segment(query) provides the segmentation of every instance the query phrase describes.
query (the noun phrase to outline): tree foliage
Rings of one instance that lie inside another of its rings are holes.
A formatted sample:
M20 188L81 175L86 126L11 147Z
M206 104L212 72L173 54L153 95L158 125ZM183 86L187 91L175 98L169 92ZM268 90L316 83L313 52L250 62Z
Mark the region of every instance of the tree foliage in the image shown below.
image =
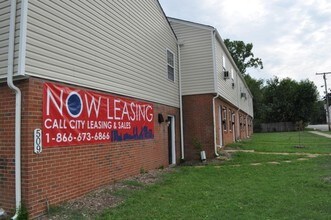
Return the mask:
M289 78L281 79L275 77L264 82L263 80L256 80L247 74L243 76L253 96L254 118L254 128L257 132L261 123L284 122L297 122L301 121L304 123L315 121L322 121L325 116L325 110L323 113L323 107L319 101L318 103L318 94L317 89L313 82L306 80L298 82Z
M321 111L321 105L317 103L318 94L317 89L313 82L306 80L298 82L289 78L281 79L275 77L264 82L263 80L256 80L246 73L246 69L251 67L263 69L263 64L261 58L255 58L252 51L253 47L252 43L245 44L243 41L232 41L226 38L224 42L226 46L237 66L243 75L248 86L253 95L254 117L254 127L258 127L259 123L280 122L301 122L306 123L314 119L316 113ZM319 115L316 120L322 119L322 115Z
M314 109L315 104L318 98L318 94L317 89L313 82L306 80L301 81L297 82L289 78L280 80L276 76L275 78L268 80L266 85L264 88L264 97L263 102L267 107L265 117L265 122L295 122L302 121L306 123L311 120Z
M241 73L244 74L246 73L246 69L251 67L263 69L263 63L261 59L259 58L255 58L253 53L252 51L253 47L253 43L248 43L246 44L242 41L232 41L228 39L225 39L224 42L233 59Z
M249 74L245 74L244 77L245 81L251 92L253 97L253 102L254 122L253 120L255 132L256 131L258 131L260 127L260 124L264 122L265 114L267 107L263 102L264 96L264 81L261 79L257 80L251 77Z
M326 124L326 114L325 105L325 101L321 100L319 101L317 101L314 105L312 116L311 120L309 121L313 124Z

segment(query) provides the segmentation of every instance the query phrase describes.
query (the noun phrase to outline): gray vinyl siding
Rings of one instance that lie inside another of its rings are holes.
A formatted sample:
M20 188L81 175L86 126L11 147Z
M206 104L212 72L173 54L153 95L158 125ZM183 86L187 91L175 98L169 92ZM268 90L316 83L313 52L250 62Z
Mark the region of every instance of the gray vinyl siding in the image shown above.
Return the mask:
M184 24L173 19L169 19L171 25L175 32L180 43L182 43L180 54L181 54L181 58L182 94L185 95L202 94L215 92L214 86L214 82L212 42L212 30L210 29L196 27L193 25L188 24Z
M237 71L237 67L232 59L225 50L227 50L224 44L222 46L218 38L215 41L216 70L217 72L217 92L225 99L249 115L253 117L253 103L251 94L245 83L241 73ZM223 55L225 58L225 66L227 71L229 71L229 78L224 80L223 61ZM241 97L241 92L245 92L247 99ZM235 83L233 88L232 83ZM233 80L232 77L232 71L233 73Z
M177 107L179 106L178 64L175 62L175 81L167 80L167 49L171 50L175 55L177 61L177 47L176 38L169 25L157 1L144 0L136 1L49 1L29 1L26 60L26 74L32 76L73 84L146 100Z
M245 85L242 79L240 77L238 85L239 83L239 105L238 107L244 112L251 116L253 116L253 104L252 97L248 89ZM242 92L245 93L247 98L242 98L241 95Z
M12 1L6 0L0 0L0 81L7 77L8 55L9 34L10 18L10 2ZM16 11L16 30L15 43L14 64L14 75L18 74L17 73L18 56L19 46L19 32L20 10L20 3L18 3Z
M253 112L252 98L243 78L222 40L216 29L210 26L191 22L173 18L169 18L170 23L177 36L178 40L182 44L180 52L181 56L182 93L184 95L189 95L209 93L216 93L224 99L243 111L252 116ZM225 66L227 71L229 71L229 78L224 80L223 61L223 55L225 58ZM246 93L247 99L241 97L241 91Z
M228 101L237 106L238 104L238 93L237 89L238 89L237 81L239 77L237 71L236 73L235 68L233 65L230 61L230 59L226 54L219 41L215 39L215 48L217 80L217 90L218 94L219 94ZM229 77L228 79L224 79L223 62L223 55L225 58L225 66L227 71L229 71ZM232 70L234 74L234 78L232 81L231 72ZM232 83L234 83L234 87L232 87Z

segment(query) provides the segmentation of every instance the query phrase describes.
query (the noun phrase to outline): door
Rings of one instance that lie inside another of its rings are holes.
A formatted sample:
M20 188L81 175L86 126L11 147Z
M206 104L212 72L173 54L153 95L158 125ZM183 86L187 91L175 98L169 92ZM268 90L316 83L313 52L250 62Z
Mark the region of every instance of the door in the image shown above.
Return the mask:
M236 113L232 112L232 126L233 138L233 142L235 142L236 138L235 122L235 114Z
M172 164L176 164L176 160L175 135L175 117L173 116L168 116L168 120L167 118L168 124L168 160L170 165Z
M219 106L219 132L220 142L220 146L223 146L223 130L222 115L222 106Z

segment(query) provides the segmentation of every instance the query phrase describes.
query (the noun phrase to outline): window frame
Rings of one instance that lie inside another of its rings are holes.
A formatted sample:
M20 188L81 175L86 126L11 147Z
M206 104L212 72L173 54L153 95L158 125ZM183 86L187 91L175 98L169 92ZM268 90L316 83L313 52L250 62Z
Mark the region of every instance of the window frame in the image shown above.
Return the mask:
M230 109L228 109L228 114L229 118L228 123L229 128L228 128L231 133L232 131L232 110Z
M171 52L173 51L167 48L166 51L166 69L167 79L172 82L175 82L176 77L174 76L176 76L176 72L175 68L176 64L176 58L175 53ZM173 69L173 79L169 78L169 67ZM172 56L173 61L172 59L173 62L173 65L170 65L172 64L168 62L169 60L169 52L173 57Z
M226 58L224 54L222 56L222 63L223 71L226 71Z

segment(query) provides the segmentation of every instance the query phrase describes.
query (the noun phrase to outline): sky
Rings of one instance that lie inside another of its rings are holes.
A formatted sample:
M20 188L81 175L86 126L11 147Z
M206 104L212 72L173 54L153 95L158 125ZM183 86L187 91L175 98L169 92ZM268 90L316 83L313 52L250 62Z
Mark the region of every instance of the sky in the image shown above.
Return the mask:
M262 70L258 69L248 69L247 71L253 78L267 80L276 76L282 79L288 77L297 81L308 79L314 82L321 96L324 96L324 77L315 73L331 72L331 0L158 0L167 16L212 26L216 28L223 39L240 40L246 43L253 43L253 52L255 56L262 59L264 67ZM329 92L331 88L331 74L327 75L327 85Z

